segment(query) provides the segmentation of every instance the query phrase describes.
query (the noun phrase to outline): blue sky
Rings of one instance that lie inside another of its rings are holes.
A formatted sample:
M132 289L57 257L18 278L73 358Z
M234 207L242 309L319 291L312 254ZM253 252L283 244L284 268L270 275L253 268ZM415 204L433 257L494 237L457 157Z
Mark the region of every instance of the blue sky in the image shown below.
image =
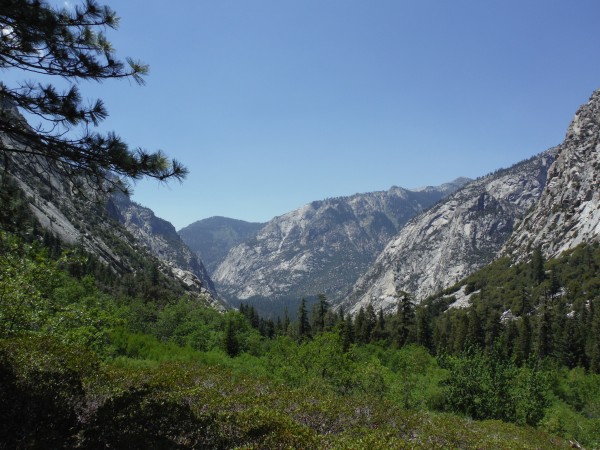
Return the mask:
M106 2L122 17L119 30L108 34L120 57L131 56L151 65L145 87L122 81L80 85L85 96L103 98L110 114L103 127L118 132L130 145L160 150L185 163L191 172L183 184L159 185L151 180L137 183L133 199L179 227L216 214L250 221L265 221L317 199L385 189L395 185L411 188L442 183L460 176L476 177L510 165L560 143L576 110L600 84L600 3L596 0L445 1L419 0L252 0L178 1L130 0Z

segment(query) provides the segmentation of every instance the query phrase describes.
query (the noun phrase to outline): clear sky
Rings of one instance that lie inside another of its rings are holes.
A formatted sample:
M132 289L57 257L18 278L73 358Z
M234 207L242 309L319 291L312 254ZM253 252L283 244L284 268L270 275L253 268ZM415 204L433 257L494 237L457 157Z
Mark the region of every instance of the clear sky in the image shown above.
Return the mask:
M116 10L122 21L119 30L108 34L120 57L130 56L148 63L151 69L144 88L128 82L110 81L97 87L86 82L80 87L85 96L103 98L111 115L103 126L115 131L131 145L160 150L185 163L191 172L184 183L165 186L150 181L138 182L133 198L179 228L214 214L251 221L265 221L317 199L385 189L395 185L411 188L442 183L460 176L476 177L512 164L562 142L567 127L576 110L600 85L600 2L596 0L505 0L501 1L459 0L244 0L183 1L130 0L104 2Z

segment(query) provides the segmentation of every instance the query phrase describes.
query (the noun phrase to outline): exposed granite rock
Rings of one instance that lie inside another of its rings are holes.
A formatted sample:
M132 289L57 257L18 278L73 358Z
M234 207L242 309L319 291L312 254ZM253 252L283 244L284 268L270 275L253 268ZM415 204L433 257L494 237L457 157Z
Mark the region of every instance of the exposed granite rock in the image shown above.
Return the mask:
M87 186L88 194L75 194L73 181L57 174L43 158L17 152L1 152L0 163L7 174L12 177L29 200L29 206L40 224L65 243L79 245L118 274L133 273L142 270L145 262L153 261L164 275L177 280L192 294L198 294L198 299L220 310L226 309L225 304L217 297L212 283L202 265L183 243L170 223L158 218L148 209L135 204L122 194L113 197L111 201L106 194L94 192L92 186ZM21 145L0 133L0 144L3 148L19 150ZM16 120L27 126L23 118L12 108L7 111ZM85 189L86 182L79 180L77 190Z
M396 291L409 292L418 301L454 283L492 261L510 236L516 223L539 199L546 181L548 168L554 159L556 149L551 149L528 160L473 181L443 201L411 220L386 247L369 270L358 281L342 304L347 312L355 312L362 306L366 307L370 302L376 308L390 309L396 305Z
M503 250L519 259L527 258L533 248L540 246L546 257L553 257L584 242L591 242L600 240L600 89L593 94L588 102L580 107L570 125L564 141L559 147L557 158L549 171L547 183L539 202L524 218Z
M231 249L227 257L214 273L213 278L220 293L230 299L301 297L323 293L334 302L365 271L385 245L409 219L457 189L469 180L460 179L437 188L429 187L414 192L396 186L386 191L315 201L287 214L274 218L252 239Z
M148 248L150 252L172 268L172 272L188 286L208 291L213 297L217 297L216 291L212 281L201 261L196 256L184 243L171 223L163 219L156 217L153 211L132 201L125 195L121 193L116 193L110 197L108 209L113 217L124 225L138 243Z

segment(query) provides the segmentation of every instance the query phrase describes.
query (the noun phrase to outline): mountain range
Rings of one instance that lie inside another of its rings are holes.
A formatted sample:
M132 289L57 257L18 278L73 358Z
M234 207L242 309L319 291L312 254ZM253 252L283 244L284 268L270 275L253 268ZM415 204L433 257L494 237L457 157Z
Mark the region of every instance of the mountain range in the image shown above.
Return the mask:
M527 259L535 247L541 247L545 256L552 257L581 243L597 240L600 233L600 163L598 138L600 126L600 94L596 91L587 103L581 106L569 127L564 143L505 169L501 169L475 180L460 179L445 186L414 191L394 187L388 191L314 202L270 221L254 236L228 249L229 253L216 267L213 277L218 290L226 299L253 301L266 298L271 300L325 294L336 304L353 313L369 304L387 310L395 306L399 294L408 293L418 302L474 272L502 255L509 254L518 260Z
M546 181L547 171L555 157L556 150L552 149L528 160L473 181L452 195L412 220L391 240L372 266L357 282L342 303L346 310L354 312L370 303L376 308L389 309L395 307L399 292L408 292L418 301L456 282L492 261L512 234L516 222L539 200Z
M263 224L224 218L211 218L196 222L177 232L171 224L122 194L106 195L101 202L71 193L71 182L47 170L42 159L16 154L2 155L2 163L28 200L28 206L41 225L67 244L81 246L117 274L136 273L153 264L164 274L219 309L225 308L225 302L268 300L274 302L325 294L332 303L352 313L369 304L387 310L395 305L398 296L408 292L418 302L465 277L502 255L509 255L515 260L527 260L534 249L540 248L545 256L555 256L584 242L598 241L600 234L600 91L596 91L577 112L562 144L514 165L474 180L461 178L441 186L410 190L394 186L390 190L315 201ZM17 145L0 136L5 146ZM25 121L14 112L16 120Z
M430 187L412 191L398 187L393 187L387 191L374 192L313 202L291 212L275 218L269 222L252 238L231 248L227 256L218 266L213 274L213 279L220 294L230 301L268 299L272 300L316 296L323 293L334 302L340 299L345 290L365 271L385 245L404 225L410 218L425 210L466 183L467 179L462 178L438 187Z

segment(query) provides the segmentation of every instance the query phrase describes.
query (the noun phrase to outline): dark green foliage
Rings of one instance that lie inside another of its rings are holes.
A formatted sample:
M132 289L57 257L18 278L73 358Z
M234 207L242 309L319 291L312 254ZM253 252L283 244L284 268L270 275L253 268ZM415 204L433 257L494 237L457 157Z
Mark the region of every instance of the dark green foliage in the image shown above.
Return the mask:
M0 227L5 231L15 233L29 234L36 225L35 220L29 210L29 202L23 193L18 187L14 179L9 175L5 167L0 169ZM48 239L52 236L48 234ZM3 158L0 158L1 163Z
M532 425L536 425L543 418L545 409L549 404L550 386L548 380L534 368L524 367L519 369L512 361L503 357L501 353L496 351L486 355L475 349L460 356L448 359L449 374L445 383L448 389L446 396L448 407L451 411L460 412L476 419L497 419Z
M541 248L538 245L534 250L531 262L531 277L534 284L538 285L544 281L545 277L544 259Z
M234 357L238 355L240 351L240 346L237 339L233 322L231 321L227 321L226 326L224 341L224 350L230 357Z
M321 333L328 330L330 324L328 318L329 306L329 302L324 294L319 294L317 302L313 305L312 324L312 329L314 333Z
M580 366L597 371L598 367L592 363L594 352L598 352L599 333L593 325L597 300L600 296L600 244L581 245L555 260L544 261L540 249L535 250L531 263L512 264L507 258L499 259L448 291L456 292L461 285L471 292L471 306L467 313L453 309L443 312L448 303L447 297L431 298L423 305L435 312L433 335L434 350L438 353L460 354L468 345L490 350L500 341L505 353L509 355L519 364L523 364L534 351L540 359L551 359L569 368Z
M394 322L395 326L395 342L397 346L401 347L411 342L411 333L415 320L415 306L413 300L408 294L405 293L399 296L396 317Z
M310 337L311 329L308 316L305 299L302 299L299 308L298 312L297 329L297 334L299 341Z
M430 351L433 351L434 347L433 340L432 321L433 319L430 310L427 306L421 306L416 309L415 318L416 322L415 329L415 343L426 348Z
M16 339L10 341L0 341L0 437L0 448L71 448L74 444L74 437L80 427L79 416L82 411L85 396L82 375L97 369L97 360L86 350L63 345L50 337L38 338Z
M115 448L145 448L168 449L205 448L226 448L224 440L220 438L213 417L196 417L188 405L159 397L149 386L133 387L111 397L95 411L89 424L87 424L82 437L82 445L86 448L94 449Z

